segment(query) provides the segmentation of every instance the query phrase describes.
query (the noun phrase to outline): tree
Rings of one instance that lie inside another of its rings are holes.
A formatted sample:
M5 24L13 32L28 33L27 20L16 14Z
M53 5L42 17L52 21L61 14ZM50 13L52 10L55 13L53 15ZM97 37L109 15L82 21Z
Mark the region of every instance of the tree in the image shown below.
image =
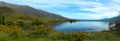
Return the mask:
M0 24L5 25L5 16L4 15L0 15Z

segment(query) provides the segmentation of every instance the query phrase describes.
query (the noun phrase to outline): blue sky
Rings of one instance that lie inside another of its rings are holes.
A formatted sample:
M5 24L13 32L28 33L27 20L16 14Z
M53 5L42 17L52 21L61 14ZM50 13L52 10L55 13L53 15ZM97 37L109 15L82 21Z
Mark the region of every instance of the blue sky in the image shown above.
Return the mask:
M58 14L65 17L69 18L78 19L98 19L109 18L114 17L119 15L118 12L119 10L120 12L120 0L0 0L1 1L2 1L15 4L24 5L28 5L37 9L41 9L52 13Z

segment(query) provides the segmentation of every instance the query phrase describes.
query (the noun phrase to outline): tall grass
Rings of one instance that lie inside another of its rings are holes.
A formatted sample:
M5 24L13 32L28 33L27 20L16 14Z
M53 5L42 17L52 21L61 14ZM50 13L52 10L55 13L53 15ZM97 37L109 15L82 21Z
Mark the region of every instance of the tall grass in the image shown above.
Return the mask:
M1 32L0 39L2 41L36 41L34 40L39 41L48 41L46 40L55 41L84 41L85 39L85 33L64 33L58 32L53 30L53 27L44 27L44 25L38 25L32 26L32 29L28 30L23 30L22 27L16 26L10 26L0 25L0 34Z

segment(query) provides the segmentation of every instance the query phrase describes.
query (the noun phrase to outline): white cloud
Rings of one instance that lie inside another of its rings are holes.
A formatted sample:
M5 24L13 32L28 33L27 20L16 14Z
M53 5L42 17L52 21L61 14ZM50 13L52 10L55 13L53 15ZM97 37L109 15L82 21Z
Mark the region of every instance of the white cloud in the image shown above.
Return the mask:
M111 0L114 2L120 3L120 0Z
M98 12L103 12L109 9L108 7L101 6L97 6L93 8L83 8L82 10L94 12L100 13Z
M88 17L92 19L98 19L109 18L120 15L117 13L119 12L106 12L102 14L88 14L82 13L77 15L81 16Z
M16 4L25 4L25 5L29 5L29 6L35 7L35 8L41 8L41 9L50 9L50 8L55 8L57 6L57 7L63 7L61 8L62 9L62 8L68 8L68 5L65 4L72 4L72 5L75 5L78 6L78 10L83 10L83 11L90 11L90 12L93 12L97 14L92 14L92 13L89 14L86 14L86 12L82 13L81 12L74 12L75 15L73 15L74 18L79 18L79 16L81 16L84 17L85 16L87 17L88 16L88 17L92 17L96 19L98 18L98 19L101 19L101 18L110 18L111 17L117 16L118 14L117 11L119 11L120 10L120 0L111 0L111 2L105 2L105 3L102 3L101 0L95 0L95 2L91 0L91 1L85 1L85 0L0 0L0 1L6 1L6 2L10 2L10 3L16 3ZM73 14L68 12L69 14L65 13L65 12L67 12L67 11L65 11L63 13L66 14L66 16L71 18L72 15L70 15L70 14ZM57 13L60 13L60 12L57 12ZM67 16L67 15L70 15L70 16ZM69 9L70 11L71 9ZM76 10L76 9L73 9ZM21 3L21 2L23 2ZM104 1L104 0L103 1ZM59 8L60 9L60 8ZM51 9L52 10L52 9Z
M89 17L92 17L95 18L96 16L97 18L111 18L111 17L114 17L120 15L118 14L118 11L120 11L120 4L115 2L107 3L106 4L103 4L101 3L101 5L97 4L95 6L93 6L93 8L82 8L82 10L85 10L85 11L95 12L96 14L83 14L83 15L89 15ZM118 2L118 0L116 0ZM79 14L81 16L81 14ZM81 8L80 9L81 10ZM120 0L119 0L120 1ZM92 5L91 5L92 6Z

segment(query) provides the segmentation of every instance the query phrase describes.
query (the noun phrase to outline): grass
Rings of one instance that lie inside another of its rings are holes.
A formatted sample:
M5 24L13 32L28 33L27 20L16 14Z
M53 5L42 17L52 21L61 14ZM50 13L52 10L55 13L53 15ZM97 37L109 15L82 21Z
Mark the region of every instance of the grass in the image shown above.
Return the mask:
M33 28L29 30L23 30L21 27L17 26L10 26L0 25L0 41L120 41L120 36L119 38L120 34L119 32L112 31L108 31L94 32L76 32L72 33L68 32L70 33L60 32L54 31L52 27L49 27L45 28L44 25L38 25L40 26L35 25L31 27Z
M28 30L23 30L21 27L17 26L10 26L0 25L0 41L84 41L85 37L85 34L83 33L63 33L55 31L54 31L52 27L49 27L45 28L44 25L34 26L32 26L32 29Z
M52 27L45 28L44 25L35 26L37 25L31 27L33 28L30 30L23 30L21 27L17 26L8 26L0 25L0 41L120 41L120 36L119 38L120 34L119 32L109 31L95 32L79 32L69 33L71 32L67 33L63 32L58 32L53 30Z
M86 41L120 41L120 37L118 36L120 36L119 33L120 32L108 31L103 31L101 32L88 32L86 37Z

